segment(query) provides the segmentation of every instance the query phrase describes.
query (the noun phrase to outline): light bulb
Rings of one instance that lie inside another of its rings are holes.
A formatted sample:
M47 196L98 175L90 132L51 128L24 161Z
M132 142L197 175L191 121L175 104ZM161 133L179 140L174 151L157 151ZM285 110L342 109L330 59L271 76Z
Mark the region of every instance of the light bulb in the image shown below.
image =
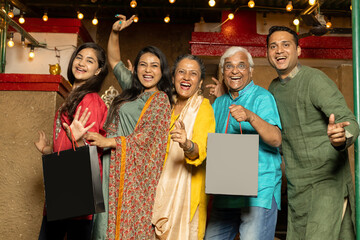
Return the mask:
M255 4L256 3L252 0L250 0L248 3L248 7L250 8L254 8Z
M169 3L173 4L173 2L174 4L176 0L169 0Z
M209 4L210 7L214 7L216 3L215 0L209 0L208 4Z
M15 17L14 16L13 10L11 10L8 12L8 16L11 18Z
M98 24L98 20L95 16L92 21L93 26L94 25L97 25Z
M84 18L84 16L79 10L77 13L77 18L80 20Z
M29 58L33 59L35 56L34 51L34 47L31 47L29 54Z
M326 24L326 28L328 28L328 29L332 27L332 24L329 20Z
M42 18L44 22L48 21L48 16L46 12L45 12Z
M10 33L10 35L8 43L7 43L10 48L14 46L13 35L13 33Z
M170 18L168 14L164 19L165 24L166 23L169 23L170 22Z
M19 23L22 24L26 23L25 22L25 20L22 14L19 19Z
M352 12L352 5L350 5L350 9Z
M228 19L232 20L233 18L234 20L234 15L235 14L232 13L228 14Z
M308 1L309 5L313 6L311 5L314 5L316 2L316 0L310 0Z
M297 18L296 18L293 20L293 24L296 26L300 24L300 20Z
M137 4L136 0L132 0L130 3L131 8L135 8L137 5Z
M286 11L291 12L293 9L292 1L289 1L286 7Z
M135 16L133 20L136 24L139 20L138 16Z

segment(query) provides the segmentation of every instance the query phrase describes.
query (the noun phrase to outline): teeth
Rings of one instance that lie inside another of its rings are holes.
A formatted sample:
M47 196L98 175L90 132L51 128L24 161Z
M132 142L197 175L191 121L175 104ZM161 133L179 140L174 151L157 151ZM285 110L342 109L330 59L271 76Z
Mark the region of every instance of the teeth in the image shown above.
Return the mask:
M152 76L144 75L144 77L143 75L144 79L152 79Z
M191 87L191 85L187 83L182 83L179 85L187 87Z

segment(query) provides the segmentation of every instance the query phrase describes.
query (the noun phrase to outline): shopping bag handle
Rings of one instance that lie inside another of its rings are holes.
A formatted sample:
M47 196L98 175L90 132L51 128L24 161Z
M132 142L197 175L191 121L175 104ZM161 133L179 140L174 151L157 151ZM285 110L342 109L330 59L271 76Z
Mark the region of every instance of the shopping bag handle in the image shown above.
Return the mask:
M229 112L227 120L226 128L225 133L227 133L228 125L229 125L230 113L230 109ZM239 122L240 130L240 134L242 134L241 122Z
M76 152L75 145L75 143L77 147L79 147L78 142L77 144L77 140L76 142L71 128L69 127L71 135L72 144L74 152L75 150ZM59 153L63 142L64 137L66 134L62 136L60 144L58 151L58 155L59 157Z

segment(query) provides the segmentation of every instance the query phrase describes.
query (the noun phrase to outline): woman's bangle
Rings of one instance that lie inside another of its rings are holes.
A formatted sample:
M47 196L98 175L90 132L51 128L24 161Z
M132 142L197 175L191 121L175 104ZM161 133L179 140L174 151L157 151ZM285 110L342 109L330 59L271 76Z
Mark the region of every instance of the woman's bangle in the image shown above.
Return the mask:
M190 153L194 150L195 146L194 141L193 143L190 139L191 144L190 148L186 150L183 151L186 153Z

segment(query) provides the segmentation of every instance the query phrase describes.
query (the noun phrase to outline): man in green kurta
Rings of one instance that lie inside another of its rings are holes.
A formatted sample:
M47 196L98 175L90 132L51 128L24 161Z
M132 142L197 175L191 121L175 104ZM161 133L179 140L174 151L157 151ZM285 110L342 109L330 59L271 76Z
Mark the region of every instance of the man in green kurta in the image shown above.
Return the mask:
M267 56L270 63L278 73L278 78L274 79L268 90L275 96L282 124L282 147L285 164L285 171L288 182L288 222L287 239L294 240L322 240L355 239L355 206L354 191L348 158L347 148L355 141L359 133L359 127L353 114L347 106L343 96L338 89L335 83L319 70L300 65L298 59L302 49L298 45L298 35L289 28L275 26L270 28L267 40Z

